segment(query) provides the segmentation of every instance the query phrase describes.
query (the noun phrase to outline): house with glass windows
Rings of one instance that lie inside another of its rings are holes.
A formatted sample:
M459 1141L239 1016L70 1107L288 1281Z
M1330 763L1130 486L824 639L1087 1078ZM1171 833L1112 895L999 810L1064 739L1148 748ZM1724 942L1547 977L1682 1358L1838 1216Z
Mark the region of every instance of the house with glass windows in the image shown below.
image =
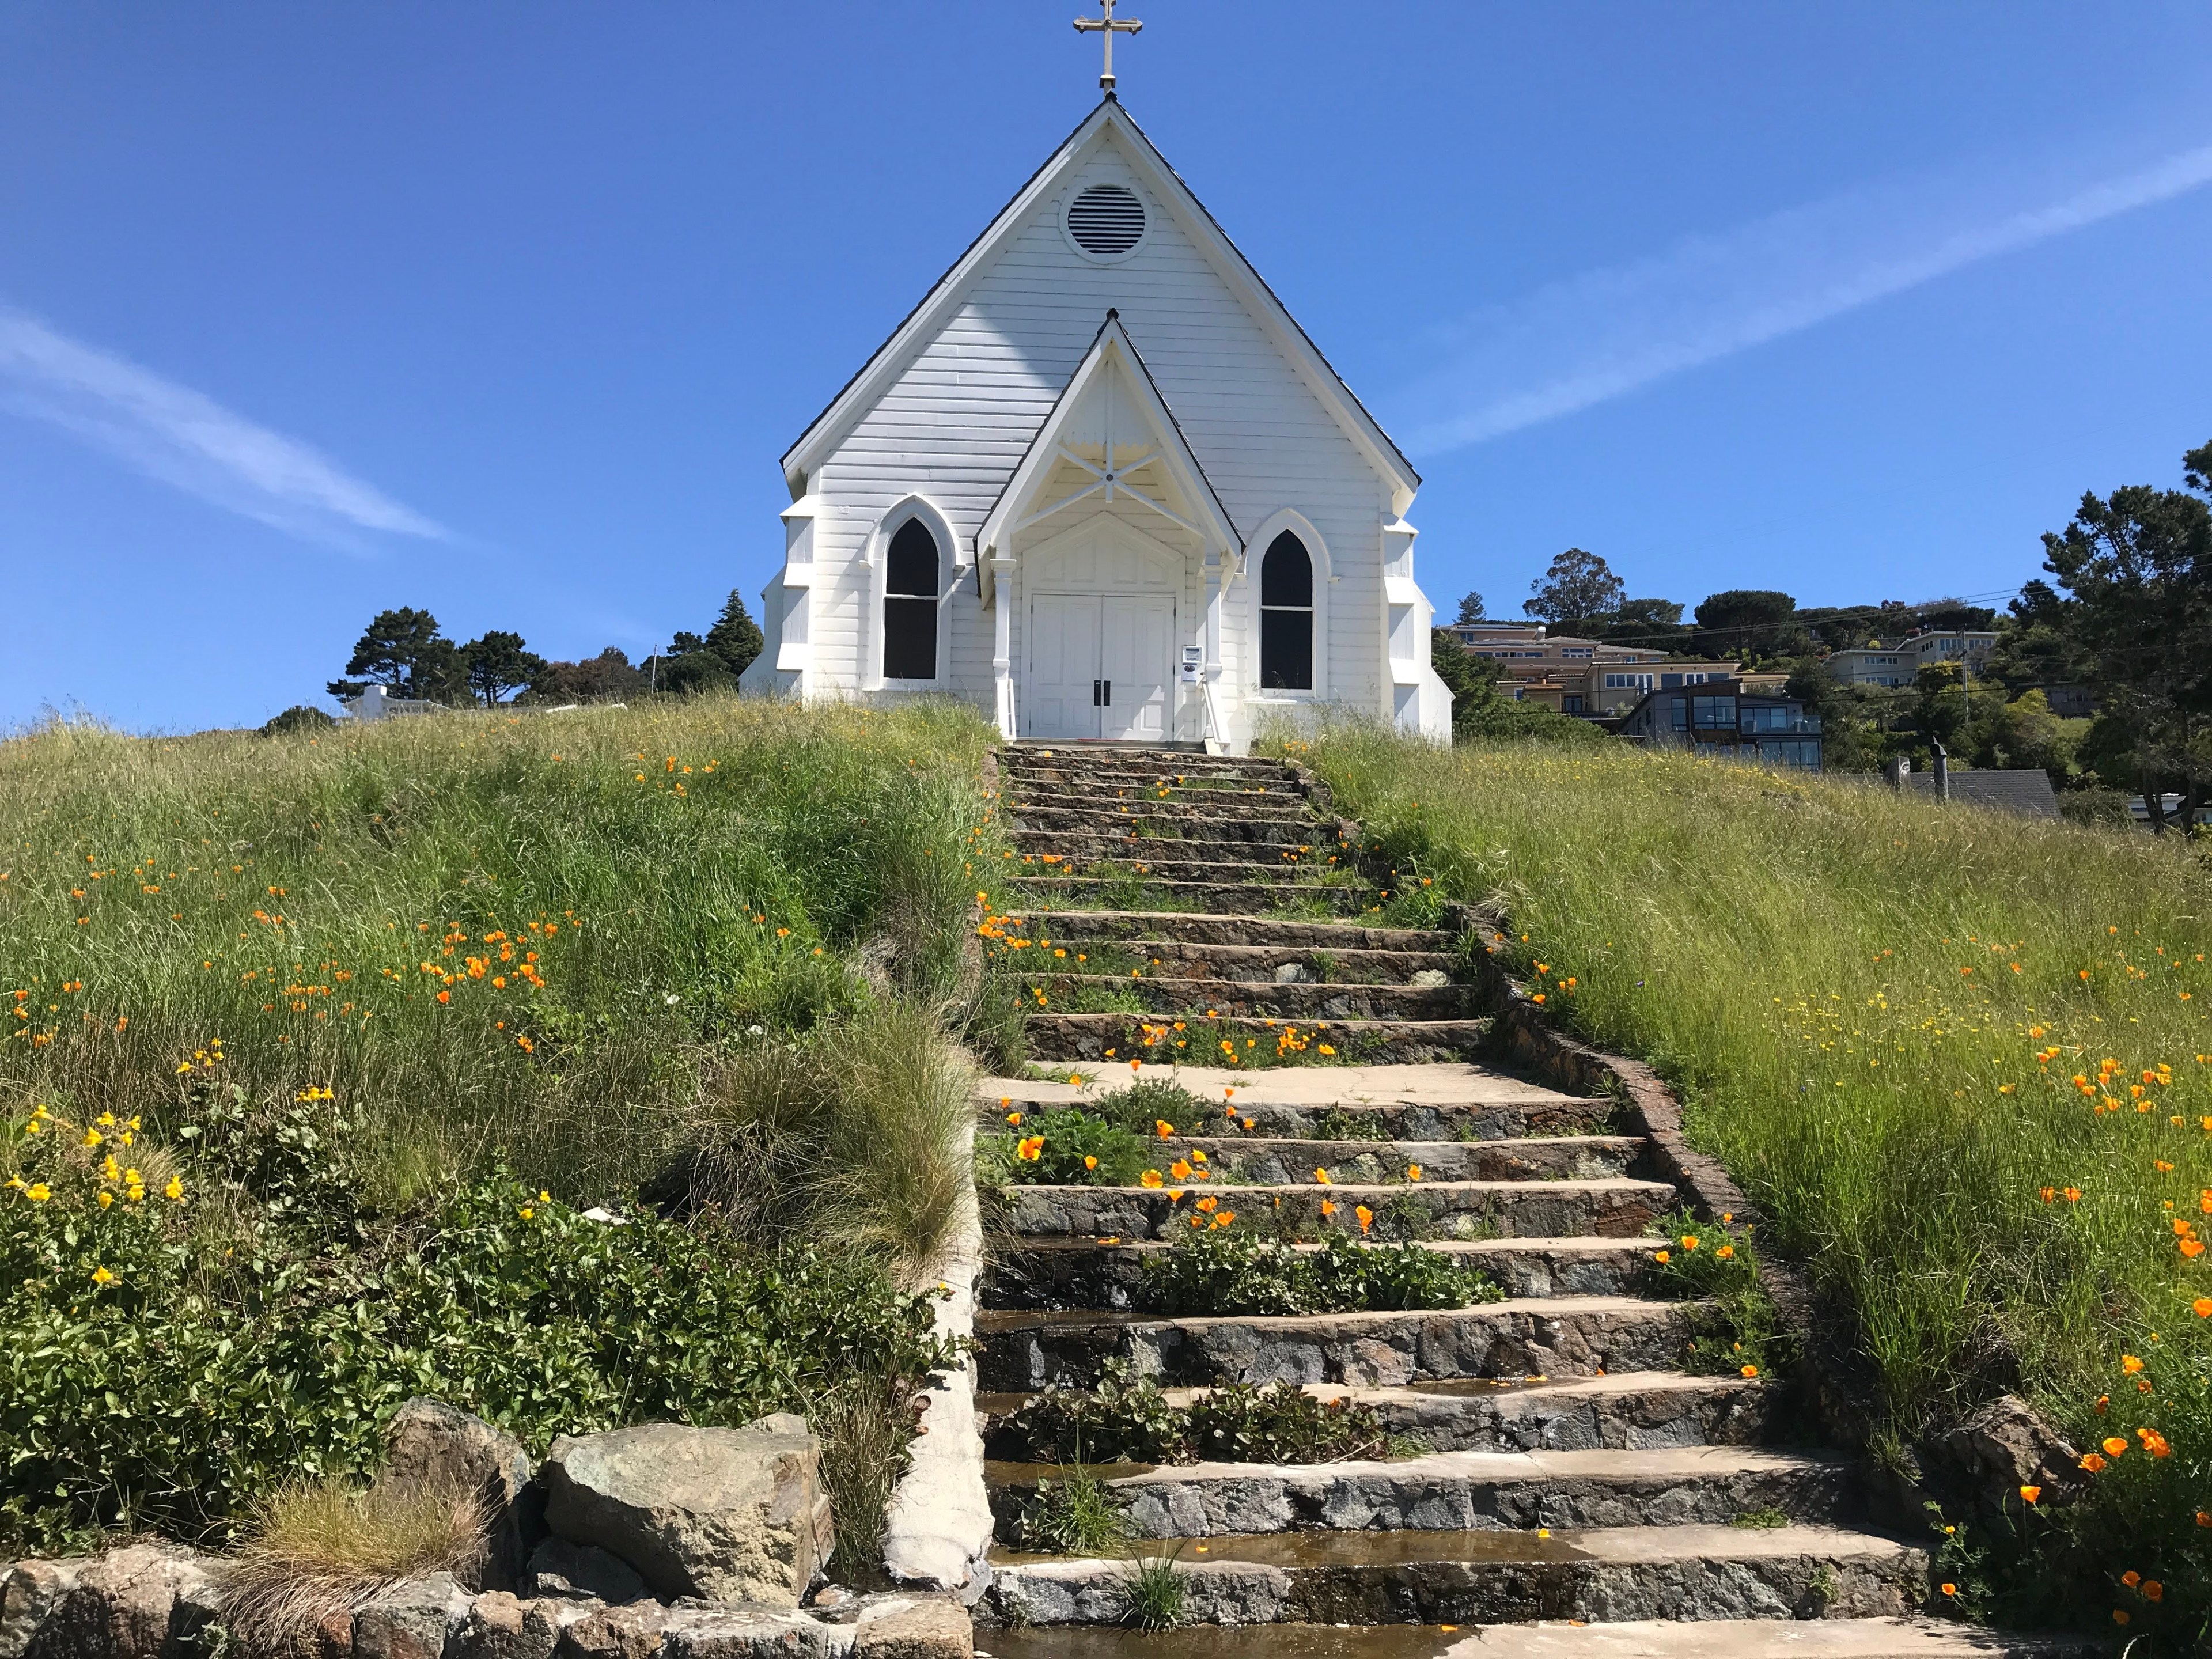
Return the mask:
M1652 747L1688 748L1699 754L1803 769L1820 769L1822 748L1821 721L1798 700L1747 690L1740 681L1723 681L1650 692L1622 719L1620 735Z
M784 558L762 596L766 648L741 681L747 693L874 702L937 692L973 701L1010 739L1183 741L1238 751L1272 722L1308 723L1323 703L1348 707L1448 741L1451 697L1429 662L1432 608L1414 580L1413 469L1243 255L1109 92L785 454Z

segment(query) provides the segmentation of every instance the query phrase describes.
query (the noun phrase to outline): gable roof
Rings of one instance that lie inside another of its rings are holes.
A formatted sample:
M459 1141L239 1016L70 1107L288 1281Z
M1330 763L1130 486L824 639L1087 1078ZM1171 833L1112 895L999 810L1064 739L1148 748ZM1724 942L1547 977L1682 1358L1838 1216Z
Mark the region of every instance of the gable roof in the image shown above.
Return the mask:
M2016 769L1950 769L1947 775L1951 800L2053 819L2061 816L2058 801L2046 771L2038 768ZM1905 775L1905 783L1917 793L1933 796L1937 782L1932 772L1917 770Z
M979 560L1015 527L1011 517L1062 457L1060 438L1085 391L1119 362L1160 441L1158 456L1185 500L1194 505L1200 521L1185 521L1133 485L1121 486L1133 495L1224 552L1241 552L1243 540L1121 320L1112 309L978 529L974 545ZM1088 471L1097 470L1079 458L1067 457Z
M1214 270L1271 337L1297 373L1354 443L1394 487L1394 512L1403 514L1421 477L1253 266L1110 92L1024 185L787 451L781 461L794 499L805 491L806 476L878 399L920 345L938 335L969 289L1011 241L1034 206L1051 194L1109 131L1125 140L1126 158L1142 179L1173 211Z

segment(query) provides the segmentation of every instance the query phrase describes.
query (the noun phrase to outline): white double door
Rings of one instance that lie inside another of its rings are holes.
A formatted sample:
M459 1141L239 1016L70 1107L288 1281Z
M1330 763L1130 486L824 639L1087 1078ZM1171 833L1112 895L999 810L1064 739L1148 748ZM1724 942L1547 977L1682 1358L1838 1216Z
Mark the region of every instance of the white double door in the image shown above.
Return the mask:
M1047 739L1102 738L1159 742L1172 738L1172 691L1175 600L1168 592L1103 595L1042 592L1031 597L1021 737Z

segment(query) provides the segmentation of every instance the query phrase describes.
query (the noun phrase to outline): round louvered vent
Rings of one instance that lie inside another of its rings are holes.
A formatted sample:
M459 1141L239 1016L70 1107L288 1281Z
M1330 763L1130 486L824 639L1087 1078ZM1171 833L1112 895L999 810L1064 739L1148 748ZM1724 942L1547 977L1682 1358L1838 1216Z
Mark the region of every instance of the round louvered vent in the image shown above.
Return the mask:
M1132 191L1119 185L1100 184L1085 188L1073 199L1067 212L1068 233L1079 249L1097 258L1112 258L1129 252L1141 239L1146 228L1144 204Z

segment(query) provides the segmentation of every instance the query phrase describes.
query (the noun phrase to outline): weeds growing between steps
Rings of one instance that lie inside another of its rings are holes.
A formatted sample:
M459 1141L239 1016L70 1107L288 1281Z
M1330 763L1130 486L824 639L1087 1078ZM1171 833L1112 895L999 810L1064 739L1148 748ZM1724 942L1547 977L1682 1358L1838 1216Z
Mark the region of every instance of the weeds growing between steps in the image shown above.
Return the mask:
M1881 1389L1877 1407L1900 1445L1935 1419L2009 1389L2027 1393L2085 1449L2083 1500L2054 1510L2058 1494L2025 1489L1986 1545L1996 1561L2071 1550L2096 1563L2106 1600L2095 1616L2185 1647L2212 1618L2212 1266L2201 1236L2212 1223L2212 879L2198 846L2183 838L2049 823L1890 793L1856 779L1792 775L1624 746L1572 751L1500 744L1440 750L1348 726L1290 747L1370 829L1370 853L1454 900L1498 902L1510 919L1510 965L1571 1029L1603 1048L1652 1060L1683 1094L1692 1140L1723 1160L1771 1218L1771 1246L1805 1261L1824 1293L1850 1312ZM2057 1573L1992 1568L1988 1581L2016 1613L2064 1617L2080 1607L2038 1606L2039 1588L2070 1582Z
M390 1413L411 1394L438 1393L541 1446L552 1436L662 1416L713 1425L800 1409L824 1430L842 1548L866 1559L881 1499L905 1457L915 1383L940 1360L923 1273L969 1201L967 1070L954 1039L989 1024L994 981L975 973L964 941L976 870L998 844L977 776L992 734L958 709L824 710L709 698L643 710L453 714L315 737L139 738L57 721L0 744L0 1548L63 1548L111 1526L222 1543L289 1478L366 1474Z

